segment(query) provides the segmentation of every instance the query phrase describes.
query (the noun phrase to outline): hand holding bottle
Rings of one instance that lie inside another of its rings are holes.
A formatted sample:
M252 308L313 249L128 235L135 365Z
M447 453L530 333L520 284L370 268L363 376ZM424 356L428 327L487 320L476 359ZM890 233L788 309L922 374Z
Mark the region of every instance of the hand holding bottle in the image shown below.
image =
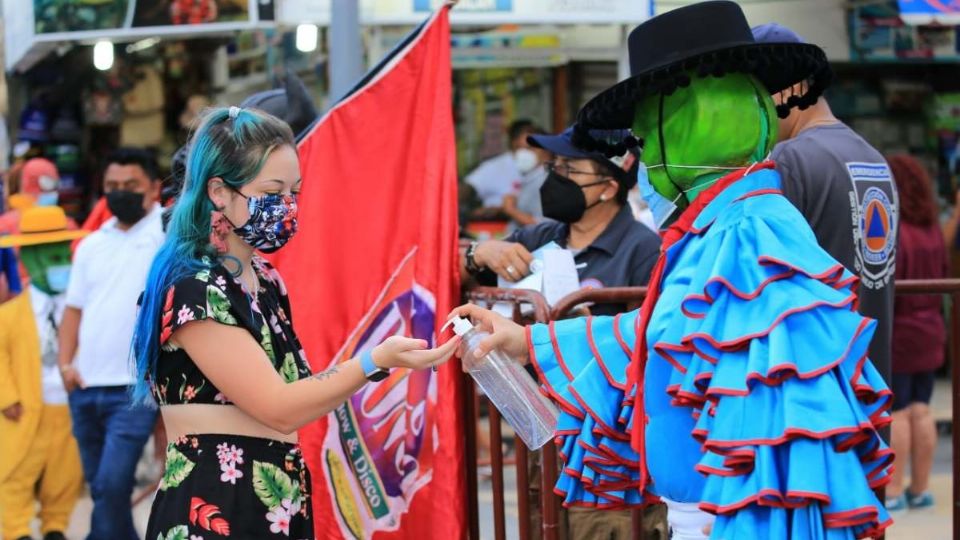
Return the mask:
M498 348L510 357L524 365L529 364L529 354L524 327L496 313L473 304L467 304L454 309L447 318L451 319L455 316L471 319L476 327L480 330L490 334L478 343L474 353L477 358L484 356L492 350ZM458 350L457 355L462 358L463 350Z
M462 312L472 311L474 321L487 321L485 326L494 330L493 334L487 331L483 324L476 326L467 319L454 314L446 324L453 326L455 334L461 338L463 344L460 350L464 372L468 372L490 401L514 429L516 433L530 449L537 449L554 437L559 415L558 410L538 388L535 378L521 365L530 362L527 354L516 358L508 351L521 352L526 351L523 327L488 311L472 306L472 308L457 308Z

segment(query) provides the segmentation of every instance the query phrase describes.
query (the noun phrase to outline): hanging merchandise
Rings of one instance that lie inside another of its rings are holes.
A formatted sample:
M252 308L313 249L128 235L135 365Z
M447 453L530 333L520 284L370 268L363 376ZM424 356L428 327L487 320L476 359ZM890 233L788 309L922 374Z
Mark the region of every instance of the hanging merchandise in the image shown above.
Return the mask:
M48 128L49 116L39 105L35 103L27 107L20 116L20 128L18 134L20 140L35 142L46 142L49 138Z
M68 190L77 188L77 175L80 165L80 147L75 144L55 144L46 146L46 153L56 166L60 173L60 190Z
M54 141L65 142L75 142L79 141L82 135L82 130L72 106L65 106L60 111L50 130L51 137Z
M161 77L157 69L149 65L139 67L136 71L136 82L131 90L123 95L124 116L121 126L121 133L120 137L121 145L128 146L150 147L157 146L163 141L164 131L164 118L163 114L164 100L164 90Z
M878 2L855 7L849 11L849 33L852 59L862 61L956 60L960 54L960 43L957 38L956 27L949 25L915 25L916 19L908 16L906 23L902 13L893 2Z
M123 115L122 103L118 96L106 91L92 91L85 96L83 104L86 123L91 126L113 126L117 125L121 122Z
M127 85L121 76L119 68L108 72L103 72L94 80L91 86L85 93L83 99L83 109L85 124L89 126L118 126L123 118L123 105L120 97Z

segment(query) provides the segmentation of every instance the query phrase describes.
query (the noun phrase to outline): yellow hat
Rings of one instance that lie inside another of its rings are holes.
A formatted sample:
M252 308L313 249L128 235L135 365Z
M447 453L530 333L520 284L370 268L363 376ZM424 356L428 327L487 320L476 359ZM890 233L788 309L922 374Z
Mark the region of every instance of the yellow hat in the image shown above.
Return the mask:
M26 246L69 241L86 236L89 231L83 230L67 230L67 218L63 209L58 206L41 206L28 208L22 211L20 222L20 233L15 235L0 236L0 247L7 247Z
M21 210L34 206L35 200L33 196L21 193L17 193L15 194L11 194L8 198L8 204L11 209L17 210Z

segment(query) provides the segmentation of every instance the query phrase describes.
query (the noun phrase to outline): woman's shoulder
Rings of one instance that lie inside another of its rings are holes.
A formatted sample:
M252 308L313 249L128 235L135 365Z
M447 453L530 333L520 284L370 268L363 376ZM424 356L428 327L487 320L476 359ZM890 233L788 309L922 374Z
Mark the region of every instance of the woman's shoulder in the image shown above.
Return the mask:
M252 259L252 263L255 269L262 281L277 288L281 295L285 296L287 292L285 284L278 270L268 261L259 255L255 254Z
M165 291L161 312L161 344L165 343L176 330L188 322L210 319L220 323L234 326L240 324L230 307L235 300L230 293L229 281L224 270L214 265L206 268L202 267L175 280Z
M226 292L228 281L228 277L226 271L219 265L214 264L206 259L202 261L200 266L191 269L180 277L172 282L168 290L174 289L203 291L208 286L214 286Z

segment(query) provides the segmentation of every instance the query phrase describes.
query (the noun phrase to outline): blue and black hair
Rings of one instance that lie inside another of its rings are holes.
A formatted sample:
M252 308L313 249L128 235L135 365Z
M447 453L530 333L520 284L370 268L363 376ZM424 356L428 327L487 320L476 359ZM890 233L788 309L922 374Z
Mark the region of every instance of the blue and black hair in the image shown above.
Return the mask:
M148 379L155 380L157 360L160 348L161 312L166 292L176 282L217 264L217 252L210 244L211 214L216 208L208 195L208 181L213 178L220 178L229 186L237 190L255 178L274 149L286 145L295 147L293 134L286 122L256 109L236 109L232 117L229 108L216 108L208 111L190 140L186 166L185 184L173 209L165 241L154 258L148 275L136 324L132 347L136 366L137 382L133 392L133 403L151 403Z

